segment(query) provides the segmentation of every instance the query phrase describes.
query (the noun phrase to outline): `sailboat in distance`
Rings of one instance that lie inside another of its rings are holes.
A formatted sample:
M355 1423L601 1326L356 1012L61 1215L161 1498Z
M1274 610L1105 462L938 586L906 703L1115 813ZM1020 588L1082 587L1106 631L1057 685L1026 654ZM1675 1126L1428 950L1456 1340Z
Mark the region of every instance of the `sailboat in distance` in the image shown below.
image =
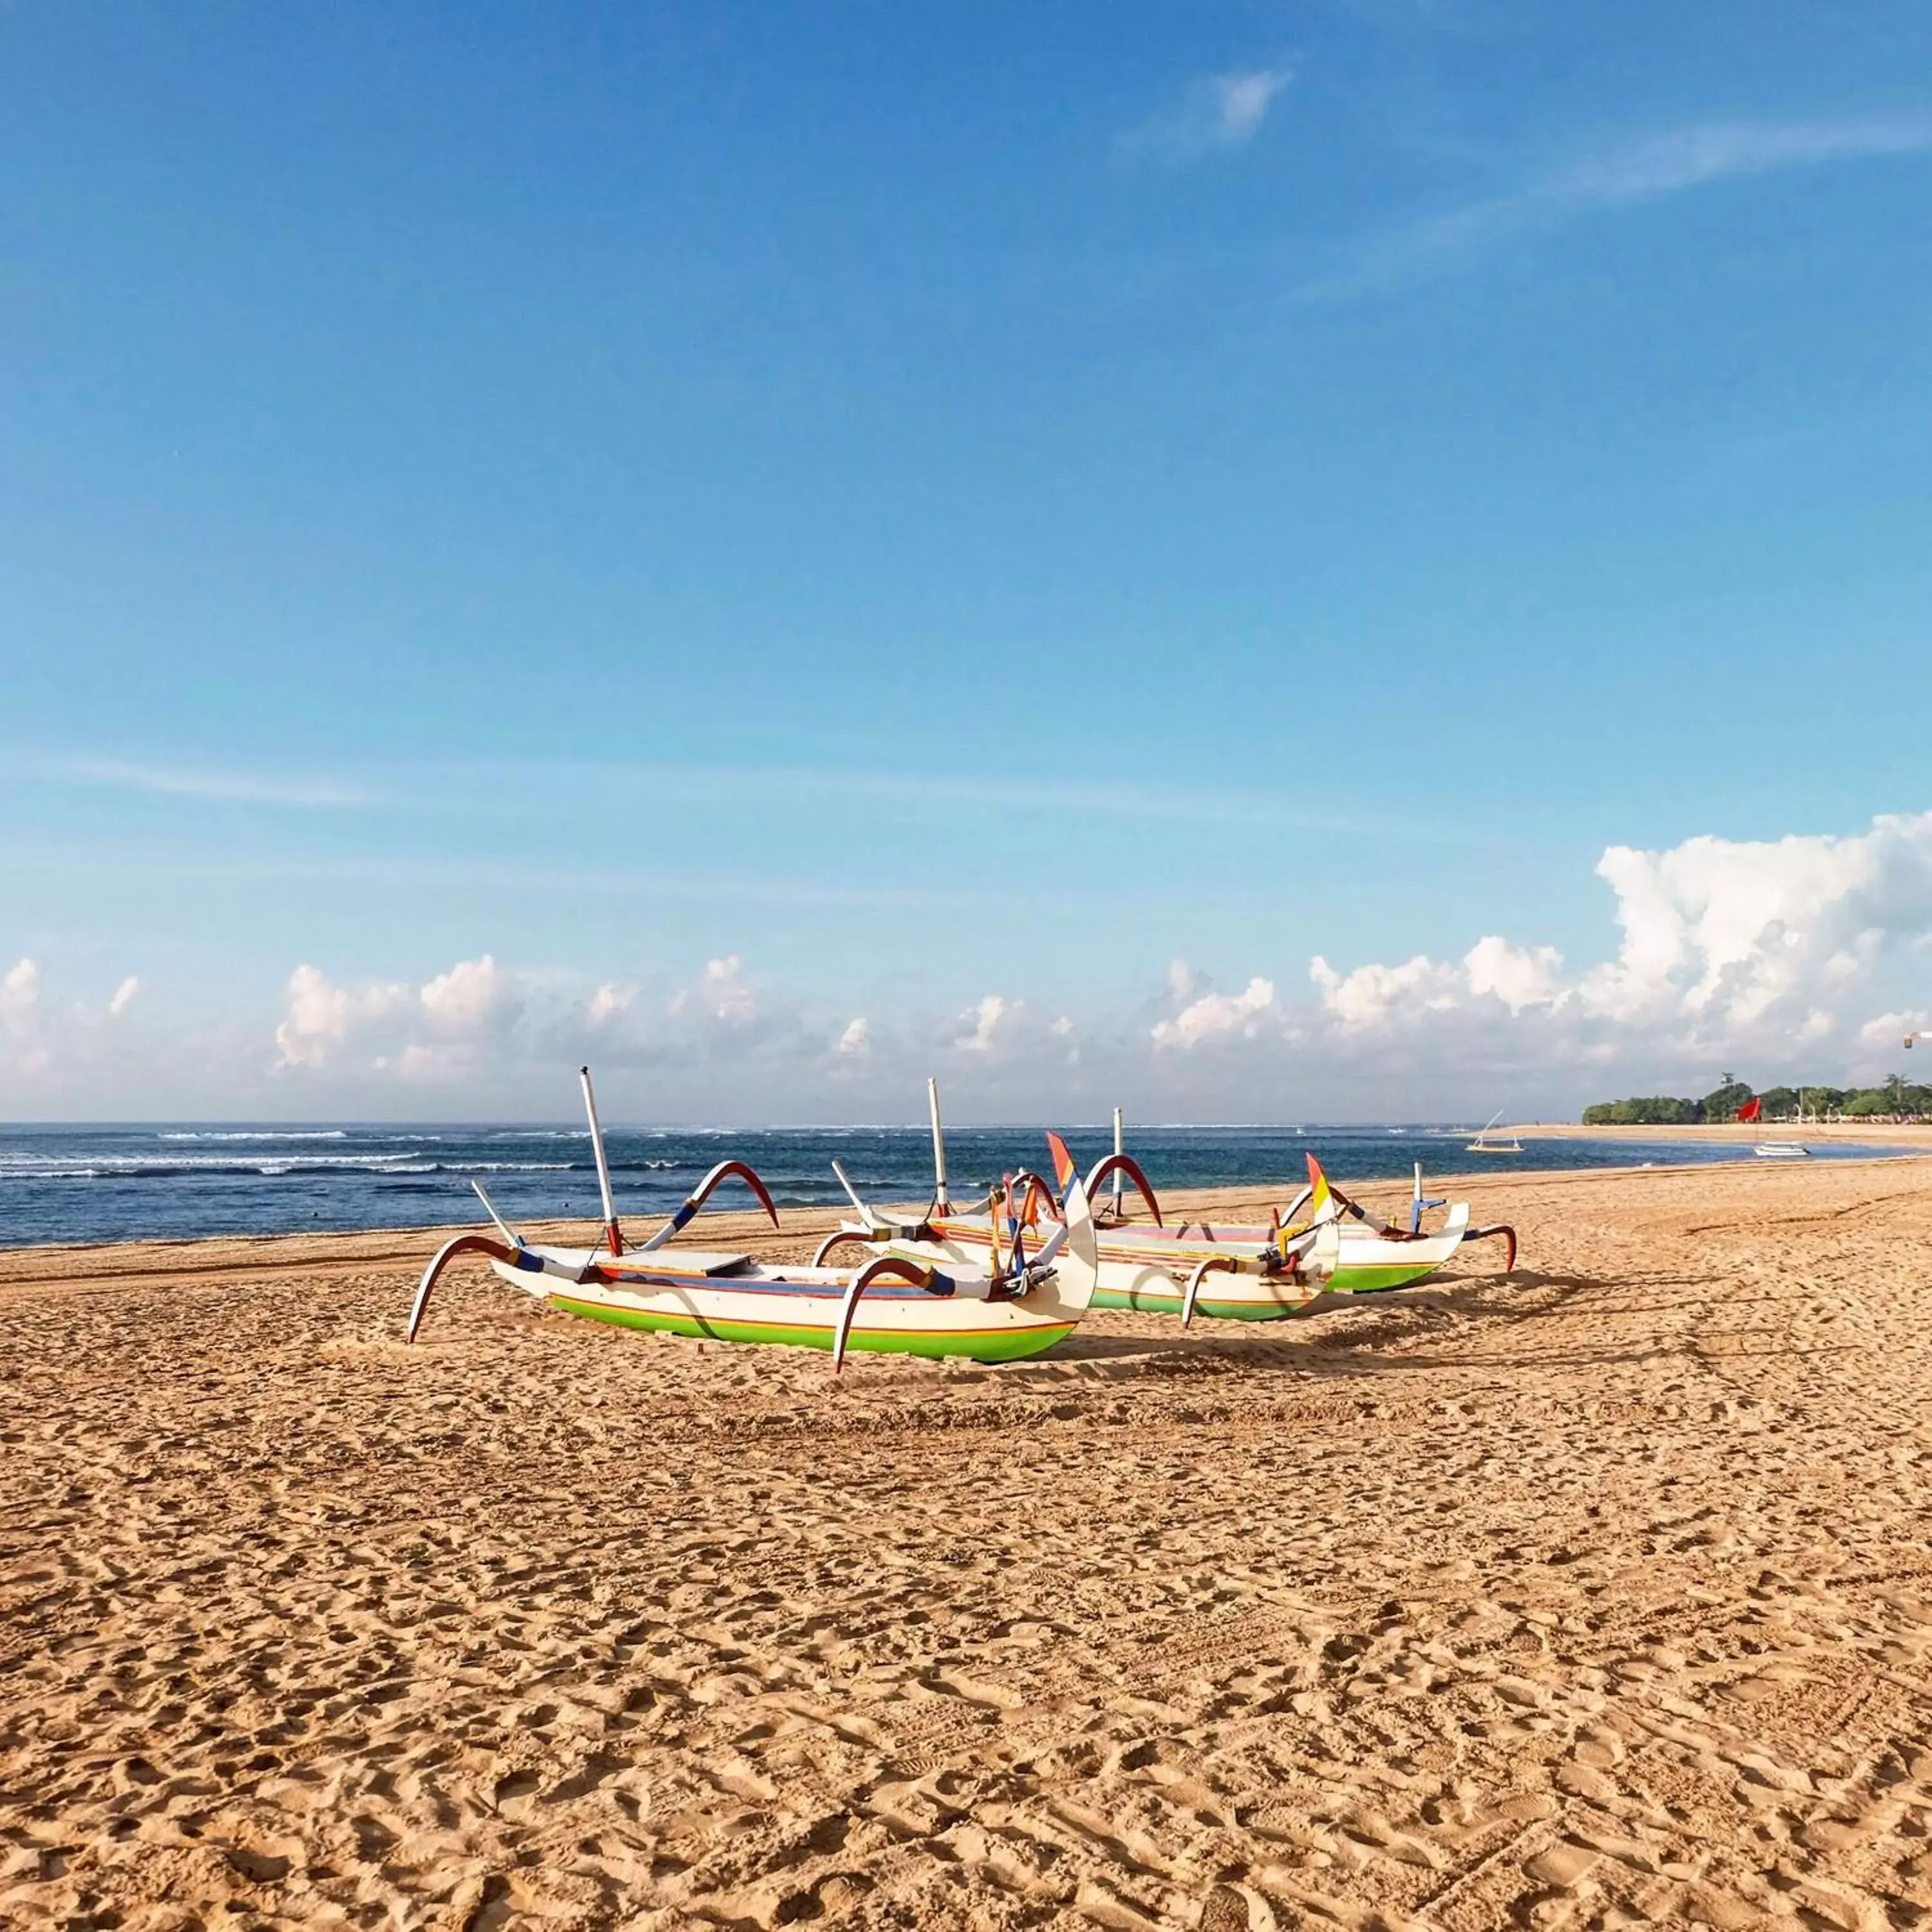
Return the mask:
M1478 1132L1475 1138L1468 1144L1466 1150L1477 1154L1520 1154L1524 1151L1519 1137L1514 1135L1508 1144L1486 1138L1499 1120L1504 1109L1499 1108Z

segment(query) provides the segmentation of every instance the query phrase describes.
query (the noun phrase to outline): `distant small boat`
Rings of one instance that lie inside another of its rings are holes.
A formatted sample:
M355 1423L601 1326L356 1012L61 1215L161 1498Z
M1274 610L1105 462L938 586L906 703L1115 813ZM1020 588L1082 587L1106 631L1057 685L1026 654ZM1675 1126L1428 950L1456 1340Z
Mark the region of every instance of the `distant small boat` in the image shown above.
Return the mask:
M1499 1108L1478 1132L1475 1138L1467 1144L1466 1151L1480 1154L1520 1154L1524 1151L1519 1138L1514 1136L1509 1144L1490 1140L1486 1137L1500 1118L1502 1110Z
M1754 1145L1753 1151L1757 1157L1771 1159L1793 1159L1810 1157L1810 1150L1807 1146L1795 1143L1760 1143Z

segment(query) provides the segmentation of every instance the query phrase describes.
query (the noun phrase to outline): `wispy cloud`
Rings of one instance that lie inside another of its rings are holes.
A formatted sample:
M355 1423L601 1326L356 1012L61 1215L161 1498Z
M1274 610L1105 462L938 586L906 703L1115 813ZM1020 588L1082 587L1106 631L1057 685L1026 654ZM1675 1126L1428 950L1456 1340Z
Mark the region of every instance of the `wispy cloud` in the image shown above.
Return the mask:
M376 802L370 793L335 781L266 776L255 773L154 767L108 760L80 760L64 767L66 775L86 783L158 794L205 800L311 808L362 806Z
M448 760L372 772L367 780L314 775L299 778L64 758L15 765L70 785L99 786L205 802L322 809L381 806L391 813L535 822L579 813L586 800L649 796L673 808L833 810L880 802L944 818L969 813L976 824L989 814L1102 822L1271 826L1312 833L1400 834L1432 842L1466 844L1491 842L1468 830L1425 819L1396 825L1383 818L1310 802L1304 792L1179 784L1146 780L1112 783L967 771L605 760ZM33 854L0 847L0 866L31 862Z
M1468 267L1488 251L1509 241L1558 229L1599 212L1635 206L1705 186L1845 160L1912 156L1932 152L1932 116L1785 123L1711 122L1654 134L1609 148L1512 192L1471 202L1440 216L1372 238L1340 272L1304 286L1304 298L1342 300L1376 296Z
M1259 131L1276 99L1292 79L1292 68L1286 65L1206 76L1192 82L1181 98L1119 138L1122 153L1182 161L1246 144Z

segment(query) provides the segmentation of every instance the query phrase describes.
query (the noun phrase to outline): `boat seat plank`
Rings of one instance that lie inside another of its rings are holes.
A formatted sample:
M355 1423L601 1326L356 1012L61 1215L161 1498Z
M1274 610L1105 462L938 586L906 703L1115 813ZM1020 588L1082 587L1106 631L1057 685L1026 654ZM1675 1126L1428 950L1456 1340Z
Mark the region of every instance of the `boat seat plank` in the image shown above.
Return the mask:
M628 1252L622 1258L626 1264L646 1268L661 1259L664 1264L684 1274L700 1274L710 1277L725 1277L742 1274L754 1265L748 1252L690 1250L679 1246L656 1253Z

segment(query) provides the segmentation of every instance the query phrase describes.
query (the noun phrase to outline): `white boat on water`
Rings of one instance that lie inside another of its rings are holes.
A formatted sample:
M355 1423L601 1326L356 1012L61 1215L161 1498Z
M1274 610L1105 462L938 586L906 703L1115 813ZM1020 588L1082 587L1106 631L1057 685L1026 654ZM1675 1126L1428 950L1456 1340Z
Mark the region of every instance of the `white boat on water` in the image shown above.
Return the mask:
M1809 1147L1794 1142L1756 1143L1753 1150L1756 1157L1768 1159L1793 1159L1810 1157Z
M1488 1136L1499 1120L1503 1109L1499 1108L1478 1132L1474 1139L1467 1144L1466 1151L1479 1154L1513 1154L1524 1152L1520 1138L1513 1136L1510 1142L1507 1143L1491 1140Z

